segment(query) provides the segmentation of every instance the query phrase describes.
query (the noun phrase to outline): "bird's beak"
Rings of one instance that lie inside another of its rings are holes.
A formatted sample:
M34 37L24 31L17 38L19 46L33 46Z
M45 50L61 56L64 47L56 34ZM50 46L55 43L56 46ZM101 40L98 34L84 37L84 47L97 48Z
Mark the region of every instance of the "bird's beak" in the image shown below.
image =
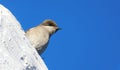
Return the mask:
M57 27L56 32L55 30L55 34L58 30L61 30L61 28Z
M57 30L61 30L62 29L58 27Z

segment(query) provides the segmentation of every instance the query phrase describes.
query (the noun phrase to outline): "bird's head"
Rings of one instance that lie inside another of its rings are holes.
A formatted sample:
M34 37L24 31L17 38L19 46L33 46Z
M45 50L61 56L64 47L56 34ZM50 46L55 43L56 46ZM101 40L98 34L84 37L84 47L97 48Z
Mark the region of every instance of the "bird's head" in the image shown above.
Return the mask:
M55 33L62 28L59 28L55 22L51 20L46 20L42 22L44 23L40 24L45 27L49 32L51 34Z

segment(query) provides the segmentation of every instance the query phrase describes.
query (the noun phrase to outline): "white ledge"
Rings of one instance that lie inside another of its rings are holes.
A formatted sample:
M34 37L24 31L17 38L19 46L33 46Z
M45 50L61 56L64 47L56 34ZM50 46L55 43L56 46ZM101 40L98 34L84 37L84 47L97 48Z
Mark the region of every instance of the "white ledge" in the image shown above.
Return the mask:
M33 48L27 39L24 34L26 33L22 30L20 23L19 23L16 19L12 13L6 8L4 6L0 4L0 70L48 70L45 64L35 49L36 48Z

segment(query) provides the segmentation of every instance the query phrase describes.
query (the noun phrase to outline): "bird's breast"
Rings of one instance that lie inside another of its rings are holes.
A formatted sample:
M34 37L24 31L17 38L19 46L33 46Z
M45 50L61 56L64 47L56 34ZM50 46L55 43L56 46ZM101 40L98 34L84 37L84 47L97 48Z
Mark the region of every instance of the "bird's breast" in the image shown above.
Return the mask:
M49 35L46 31L42 30L34 29L32 29L28 31L27 30L26 35L27 37L33 46L34 47L37 49L41 50L42 48L46 47L46 43L47 44L49 39Z

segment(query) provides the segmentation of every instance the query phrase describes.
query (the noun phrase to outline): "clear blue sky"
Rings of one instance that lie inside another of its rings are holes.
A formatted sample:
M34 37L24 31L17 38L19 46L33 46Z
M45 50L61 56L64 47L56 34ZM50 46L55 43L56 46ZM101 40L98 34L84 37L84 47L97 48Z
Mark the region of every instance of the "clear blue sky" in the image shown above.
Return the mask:
M50 41L50 43L47 49L43 55L41 56L43 57L45 62L49 69L50 70L120 70L120 0L0 0L0 3L7 7L14 14L21 24L23 28L25 31L32 27L36 26L37 25L45 19L52 19L57 22L57 24L63 29L54 35L53 35Z

